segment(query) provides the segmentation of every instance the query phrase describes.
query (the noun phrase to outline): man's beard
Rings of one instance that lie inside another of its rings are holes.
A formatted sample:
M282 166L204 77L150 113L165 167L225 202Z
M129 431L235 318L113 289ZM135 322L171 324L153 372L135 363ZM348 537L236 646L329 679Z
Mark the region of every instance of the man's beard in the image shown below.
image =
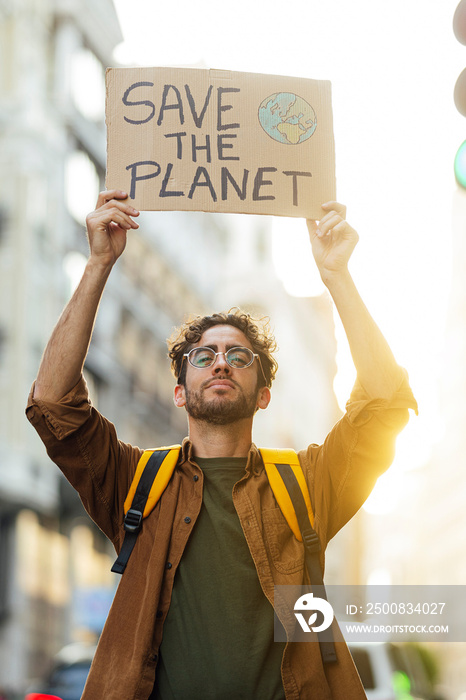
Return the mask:
M244 394L241 389L237 386L237 395L235 399L229 399L223 395L217 395L207 402L202 386L199 391L189 391L187 386L185 390L186 400L186 408L187 412L192 418L215 425L225 425L233 423L245 418L251 417L255 414L257 397L256 393L248 395Z

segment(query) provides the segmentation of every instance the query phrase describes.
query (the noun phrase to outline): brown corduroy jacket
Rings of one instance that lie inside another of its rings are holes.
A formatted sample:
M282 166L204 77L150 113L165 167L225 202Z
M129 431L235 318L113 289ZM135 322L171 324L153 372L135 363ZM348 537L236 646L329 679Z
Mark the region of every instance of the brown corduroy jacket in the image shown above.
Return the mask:
M191 442L186 438L182 446L182 458L159 502L145 521L118 589L98 646L82 700L147 700L153 688L158 654L164 621L169 607L174 577L190 533L195 525L202 504L203 474L194 459ZM315 512L315 527L323 547L321 563L324 568L324 550L329 540L356 512L367 498L377 479L392 462L396 437L408 420L408 408L416 409L416 403L404 374L400 371L400 387L390 400L370 398L358 384L353 391L345 414L331 431L322 445L312 444L298 453L308 483ZM35 399L31 390L26 413L45 445L49 455L78 492L88 513L119 551L123 540L123 505L142 450L119 441L114 426L90 405L84 379L57 404ZM245 475L233 488L233 499L264 593L272 604L275 585L300 585L303 581L304 554L302 544L294 537L274 499L257 448L251 444ZM344 641L336 641L338 662L323 666L317 643L293 642L286 644L282 662L282 678L287 700L358 700L366 697L348 650ZM340 632L335 624L335 638L341 640ZM286 629L292 621L282 619Z

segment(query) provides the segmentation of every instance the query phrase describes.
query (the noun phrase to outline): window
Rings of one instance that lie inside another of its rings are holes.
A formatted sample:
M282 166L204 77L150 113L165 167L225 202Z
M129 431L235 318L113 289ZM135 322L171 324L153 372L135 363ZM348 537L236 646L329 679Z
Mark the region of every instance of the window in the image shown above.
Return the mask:
M71 92L74 105L85 118L98 123L104 119L105 111L105 84L102 65L93 53L88 48L81 48L74 52L71 61Z
M98 174L94 164L86 153L81 150L76 150L68 156L66 164L65 181L65 193L67 206L71 214L79 223L84 224L87 214L94 209L98 194L100 185Z

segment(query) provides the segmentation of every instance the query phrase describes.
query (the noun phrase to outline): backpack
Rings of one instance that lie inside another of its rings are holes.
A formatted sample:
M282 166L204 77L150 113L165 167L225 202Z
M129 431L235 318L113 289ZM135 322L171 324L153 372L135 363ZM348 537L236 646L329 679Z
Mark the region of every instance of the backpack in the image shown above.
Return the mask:
M305 552L305 562L311 585L319 591L319 596L326 599L326 595L319 558L321 546L318 536L314 529L314 517L309 492L302 469L295 451L288 449L264 449L260 451L268 479L276 500L288 524L296 538L303 543ZM181 448L179 444L173 446L144 451L138 463L134 477L124 503L125 516L124 521L125 537L120 551L111 571L119 574L123 574L141 528L143 519L147 517L156 505L168 484L178 462ZM322 657L325 663L337 661L331 628L318 634Z

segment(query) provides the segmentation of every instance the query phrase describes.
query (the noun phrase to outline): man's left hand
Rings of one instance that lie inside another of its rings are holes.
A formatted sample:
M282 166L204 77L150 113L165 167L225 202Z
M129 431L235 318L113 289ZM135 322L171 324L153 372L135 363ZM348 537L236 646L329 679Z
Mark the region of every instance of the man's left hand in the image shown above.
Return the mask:
M318 223L313 220L307 220L308 227L314 258L323 279L330 276L346 271L349 259L359 239L357 232L349 225L345 218L346 214L346 207L338 202L329 202L321 206L327 213Z

